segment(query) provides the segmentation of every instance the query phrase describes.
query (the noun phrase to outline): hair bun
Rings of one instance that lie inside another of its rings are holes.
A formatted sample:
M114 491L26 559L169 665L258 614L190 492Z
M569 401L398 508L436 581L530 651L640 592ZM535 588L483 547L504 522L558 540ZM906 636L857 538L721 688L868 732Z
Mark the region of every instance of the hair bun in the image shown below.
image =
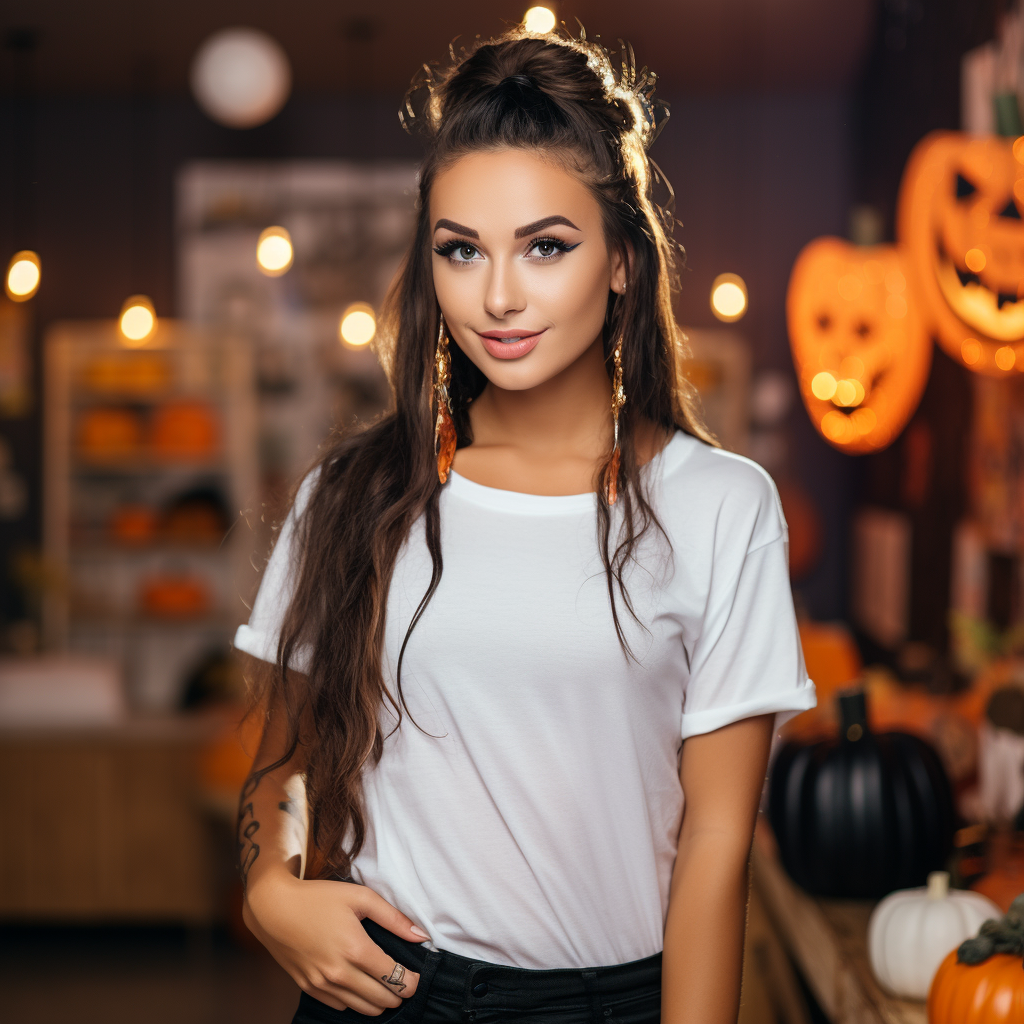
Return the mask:
M524 88L534 89L538 88L537 82L530 76L522 73L519 73L507 76L498 84L503 86L507 83L512 83Z

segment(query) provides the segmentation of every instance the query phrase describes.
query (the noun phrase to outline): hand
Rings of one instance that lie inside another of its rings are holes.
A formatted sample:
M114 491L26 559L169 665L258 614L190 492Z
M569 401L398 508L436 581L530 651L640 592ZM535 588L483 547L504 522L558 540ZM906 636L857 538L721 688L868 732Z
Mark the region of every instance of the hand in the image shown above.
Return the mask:
M385 1008L395 1008L416 992L420 976L407 968L401 986L386 984L396 962L369 938L360 921L367 917L386 929L412 942L422 942L427 936L414 930L414 924L381 896L362 885L331 880L300 880L289 874L273 875L264 874L250 888L243 905L244 922L304 993L338 1010L349 1008L364 1015L380 1015Z

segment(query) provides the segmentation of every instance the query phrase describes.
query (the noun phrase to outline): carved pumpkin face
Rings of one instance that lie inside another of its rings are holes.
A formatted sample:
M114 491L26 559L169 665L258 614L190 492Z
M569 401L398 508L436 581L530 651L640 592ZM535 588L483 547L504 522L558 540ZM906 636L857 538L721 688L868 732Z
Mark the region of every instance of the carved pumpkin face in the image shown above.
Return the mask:
M944 350L972 370L1000 376L1024 369L1024 157L1024 142L995 138L977 138L954 132L936 132L924 138L914 150L905 169L899 197L898 234L907 256L913 290L921 301L922 313Z
M854 455L878 450L890 444L916 409L929 374L932 347L906 290L906 280L899 252L892 246L860 247L835 237L815 239L802 250L792 269L787 296L787 316L790 339L801 394L814 427L835 447Z

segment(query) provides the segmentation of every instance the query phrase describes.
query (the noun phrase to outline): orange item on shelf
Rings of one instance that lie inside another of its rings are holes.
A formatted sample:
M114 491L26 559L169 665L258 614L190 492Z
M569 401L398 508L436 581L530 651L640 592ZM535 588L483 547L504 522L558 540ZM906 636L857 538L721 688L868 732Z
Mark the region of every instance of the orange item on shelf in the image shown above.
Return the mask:
M198 460L211 458L218 453L220 442L220 433L218 419L213 409L204 402L169 402L158 407L153 414L150 437L150 447L154 458L170 460Z
M165 390L171 382L171 368L167 358L162 353L117 353L97 355L84 365L82 372L82 382L85 387L95 392L120 392L141 395L152 395Z
M109 461L137 456L141 450L143 434L142 421L137 413L129 409L113 407L88 409L80 415L78 422L77 447L80 457L92 461Z
M205 544L217 543L224 537L225 527L220 510L207 503L196 501L183 504L167 513L164 518L163 533L168 540L182 543Z
M1014 899L1024 892L1024 838L1001 831L993 836L990 849L990 870L983 876L971 884L970 888L988 897L1005 913Z
M840 623L821 623L805 620L798 624L807 672L816 687L818 703L816 707L797 716L785 725L784 734L788 737L809 738L835 730L834 696L837 691L856 682L863 670L858 649L848 629Z
M209 589L203 580L192 576L182 575L162 575L144 580L140 592L140 604L143 611L149 615L174 618L199 616L209 612L211 604Z
M146 544L152 542L157 534L158 520L156 512L152 507L141 504L125 504L116 508L110 518L109 529L111 537L115 542L123 544Z

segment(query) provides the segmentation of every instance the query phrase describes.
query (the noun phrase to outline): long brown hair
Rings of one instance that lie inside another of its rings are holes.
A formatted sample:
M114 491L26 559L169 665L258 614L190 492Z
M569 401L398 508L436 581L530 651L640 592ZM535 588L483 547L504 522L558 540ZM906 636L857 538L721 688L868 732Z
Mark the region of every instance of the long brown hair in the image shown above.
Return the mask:
M606 465L597 470L597 534L615 623L624 651L629 652L619 620L617 597L633 613L621 576L641 536L657 521L644 490L634 439L641 417L673 432L677 427L715 444L701 423L692 389L679 370L685 344L670 307L675 265L671 212L653 202L657 171L645 151L668 114L666 106L653 100L653 76L637 72L628 46L617 71L604 48L583 38L528 34L519 28L453 58L450 67L440 72L428 68L412 83L401 116L407 127L426 136L427 152L420 174L416 235L384 311L380 355L393 389L394 407L366 429L332 437L318 461L319 473L295 532L296 583L281 632L276 666L254 690L254 701L287 709L289 745L285 755L256 776L286 763L303 744L315 874L347 873L366 836L359 778L366 763L377 764L384 746L379 711L387 699L402 719L401 657L394 696L383 679L382 654L387 597L398 553L413 524L422 517L433 568L430 584L408 626L402 651L442 576L438 479L433 446L433 359L440 317L431 270L429 191L439 171L467 152L504 147L528 147L556 156L587 183L601 207L607 244L628 257L628 287L623 295L609 297L604 336L606 362L621 335L623 379L627 401L620 418L621 458L619 483L622 523L613 540L609 507L601 486ZM486 378L453 342L450 392L459 446L472 442L467 406L485 387ZM300 689L285 668L299 647L310 649L309 672Z

